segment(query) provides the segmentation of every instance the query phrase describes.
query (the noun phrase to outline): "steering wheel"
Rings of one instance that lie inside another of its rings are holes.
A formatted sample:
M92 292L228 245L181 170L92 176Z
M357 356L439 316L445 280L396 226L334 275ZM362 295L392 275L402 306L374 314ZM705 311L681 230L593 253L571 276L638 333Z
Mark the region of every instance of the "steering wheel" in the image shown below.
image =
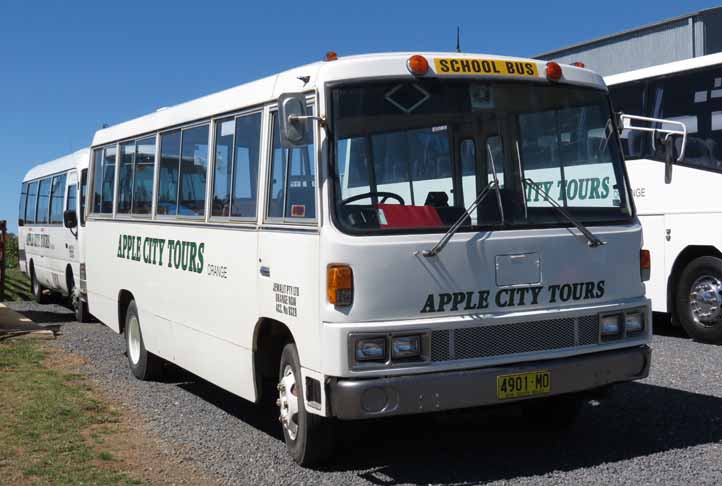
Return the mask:
M405 205L404 199L399 195L391 192L377 191L372 191L370 192L364 193L349 197L341 201L341 204L344 205L363 199L370 198L375 195L375 196L384 198L379 203L383 203L389 198L397 200L401 205Z

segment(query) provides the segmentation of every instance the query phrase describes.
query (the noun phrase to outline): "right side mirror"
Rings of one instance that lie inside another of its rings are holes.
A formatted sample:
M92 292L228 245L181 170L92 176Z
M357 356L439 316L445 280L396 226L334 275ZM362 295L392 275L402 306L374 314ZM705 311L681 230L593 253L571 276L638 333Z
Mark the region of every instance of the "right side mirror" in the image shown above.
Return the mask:
M64 226L69 229L75 229L78 225L77 213L73 210L66 210L63 214Z

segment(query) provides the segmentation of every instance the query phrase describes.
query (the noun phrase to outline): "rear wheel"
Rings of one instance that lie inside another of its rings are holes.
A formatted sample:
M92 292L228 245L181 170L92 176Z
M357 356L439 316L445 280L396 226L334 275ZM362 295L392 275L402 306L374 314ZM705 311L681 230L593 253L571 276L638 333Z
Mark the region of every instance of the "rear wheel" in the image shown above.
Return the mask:
M722 343L722 259L705 255L694 260L687 265L680 276L677 286L675 303L677 319L689 336L698 341L709 343Z
M130 369L135 377L142 380L149 380L154 378L160 376L162 368L162 359L146 350L143 339L141 329L137 308L135 301L131 301L127 308L125 324L126 352Z
M45 293L45 289L38 281L33 267L31 270L31 288L34 299L40 304L45 304L48 302L48 298Z
M280 361L278 391L279 396L277 403L280 409L279 419L283 428L284 439L289 453L295 462L303 466L318 464L329 457L333 446L332 424L329 419L305 411L304 390L299 359L295 344L290 343L284 347Z

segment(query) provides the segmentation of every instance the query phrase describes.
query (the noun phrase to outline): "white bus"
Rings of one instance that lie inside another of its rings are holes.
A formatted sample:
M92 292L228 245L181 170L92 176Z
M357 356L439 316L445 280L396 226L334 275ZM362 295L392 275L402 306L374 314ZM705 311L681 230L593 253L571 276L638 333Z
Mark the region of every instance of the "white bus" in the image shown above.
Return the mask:
M70 298L76 312L78 322L86 322L89 318L86 295L81 289L82 270L79 257L82 253L85 222L83 218L86 196L89 149L85 148L68 155L32 168L23 179L19 203L18 236L20 269L30 277L32 293L38 302L43 303L47 300L47 291L61 294Z
M302 465L322 460L331 450L334 419L354 420L520 401L540 422L562 424L573 420L583 391L646 377L650 366L650 313L643 282L647 260L641 257L641 227L636 216L603 78L585 69L524 59L465 54L412 54L394 53L327 59L166 109L96 132L92 145L86 252L88 301L95 317L126 337L128 362L136 378L151 379L166 359L248 400L259 402L265 383L271 383L289 453Z
M688 132L684 163L674 161L681 147L680 139L675 140L673 158L674 166L670 184L664 184L665 151L658 135L636 131L622 133L622 140L636 204L644 230L645 246L650 250L654 263L647 289L654 311L669 313L674 324L681 325L690 336L699 341L722 343L722 229L716 225L722 222L722 202L717 193L722 183L722 54L714 54L606 77L614 107L626 113L684 122ZM669 128L658 123L645 125L654 128Z

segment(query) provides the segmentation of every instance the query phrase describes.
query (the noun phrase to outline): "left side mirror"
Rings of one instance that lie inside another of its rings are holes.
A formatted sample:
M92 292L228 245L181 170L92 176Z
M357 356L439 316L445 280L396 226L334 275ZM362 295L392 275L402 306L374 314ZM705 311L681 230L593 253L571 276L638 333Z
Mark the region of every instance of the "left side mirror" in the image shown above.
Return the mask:
M63 214L64 226L69 229L73 229L78 226L77 213L73 210L66 210Z
M306 99L304 93L290 93L279 96L278 109L281 145L285 148L290 148L310 144L312 141L312 132L310 128Z

